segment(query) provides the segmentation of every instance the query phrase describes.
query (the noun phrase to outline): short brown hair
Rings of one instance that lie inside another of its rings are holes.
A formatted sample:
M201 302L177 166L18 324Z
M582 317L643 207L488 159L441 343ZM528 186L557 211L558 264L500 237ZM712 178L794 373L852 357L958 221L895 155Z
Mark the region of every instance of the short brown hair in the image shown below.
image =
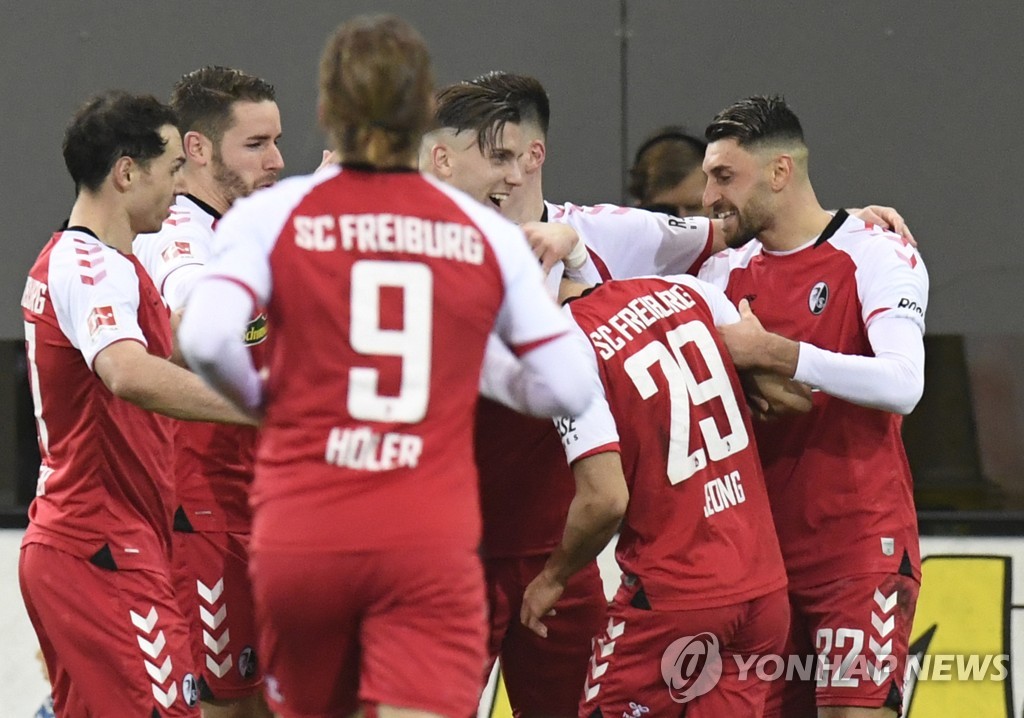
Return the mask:
M234 103L241 101L257 102L266 101L275 101L275 87L266 81L237 69L219 66L208 66L193 71L181 77L172 90L171 105L180 119L181 132L197 131L218 143L233 122L232 110Z
M328 40L320 61L320 93L323 124L335 140L344 162L362 162L382 166L403 163L415 157L422 134L430 127L432 119L433 73L428 49L419 33L405 21L393 15L358 16L342 24Z

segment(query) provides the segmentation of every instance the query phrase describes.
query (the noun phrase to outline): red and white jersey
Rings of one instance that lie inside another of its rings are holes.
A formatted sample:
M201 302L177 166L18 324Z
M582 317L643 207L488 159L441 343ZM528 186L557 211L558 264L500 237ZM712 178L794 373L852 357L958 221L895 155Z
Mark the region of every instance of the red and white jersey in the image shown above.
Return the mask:
M757 435L777 529L791 583L809 587L841 575L874 572L910 572L919 579L919 544L910 470L901 438L902 416L859 406L816 391L811 412L757 425ZM919 254L900 237L840 212L814 243L789 253L768 253L758 241L715 255L703 268L699 276L720 286L734 303L746 297L765 328L789 338L848 355L873 356L866 328L879 317L898 317L917 324L923 333L929 278Z
M23 543L42 543L87 559L106 548L118 568L167 568L173 507L172 464L172 421L115 397L91 368L97 354L117 341L139 341L150 354L166 359L173 351L168 309L137 259L107 246L86 228L72 227L54 234L31 268L22 300L30 378L42 460L36 497L29 510L30 524Z
M491 557L527 556L548 553L559 544L575 486L558 437L550 422L522 415L496 402L481 398L476 424L476 454L481 476L481 497L484 520L484 555ZM586 243L592 261L583 273L592 282L657 274L694 274L710 253L713 237L712 226L707 218L679 218L644 210L605 204L586 206L545 202L544 220L571 225ZM556 296L563 266L558 262L545 279L552 296Z
M704 217L678 217L636 208L605 204L586 206L545 202L545 220L570 225L586 243L593 266L589 263L583 270L581 279L591 283L649 275L696 274L700 267L710 256L713 242L713 225ZM557 264L548 277L548 285L556 293L563 265Z
M190 195L177 195L169 215L159 232L138 235L133 243L133 251L147 271L173 312L184 307L188 291L194 282L175 282L170 278L178 279L181 275L200 272L211 256L211 244L215 225L220 216L218 212L204 202Z
M288 180L236 203L218 226L212 276L233 280L253 293L255 305L266 306L272 331L267 341L269 375L264 392L266 408L252 495L254 548L284 550L368 550L429 545L476 548L480 538L480 513L472 445L472 423L486 338L492 329L520 353L566 332L569 324L542 287L540 271L519 229L457 190L413 171L371 171L348 166Z
M711 608L743 602L784 587L786 579L750 421L738 375L718 335L715 324L738 321L737 313L722 292L689 276L651 277L605 283L565 306L577 325L576 337L589 351L594 399L589 409L580 416L556 421L569 462L611 450L620 454L630 496L615 556L625 573L639 578L653 609L669 610Z
M248 491L253 477L257 436L257 428L204 422L181 421L176 424L174 472L180 512L176 517L176 528L183 530L247 532L252 521L248 505ZM189 291L211 257L214 229L221 216L212 207L191 195L179 195L159 233L137 235L132 248L173 311L184 307ZM246 331L246 342L251 346L256 366L262 366L262 345L267 333L266 316L261 313L253 319Z

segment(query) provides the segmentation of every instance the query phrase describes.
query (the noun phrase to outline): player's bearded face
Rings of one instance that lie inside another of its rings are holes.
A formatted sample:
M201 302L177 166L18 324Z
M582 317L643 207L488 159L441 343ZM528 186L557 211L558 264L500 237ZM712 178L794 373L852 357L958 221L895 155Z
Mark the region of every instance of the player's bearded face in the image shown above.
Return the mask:
M725 240L728 247L739 248L758 236L771 225L771 214L768 203L771 193L767 183L761 180L752 188L744 202L735 204L724 198L715 204L713 209L717 216L724 216L723 227L726 233Z
M211 159L211 167L216 181L230 204L260 188L269 186L276 181L284 165L277 143L281 135L280 116L276 103L268 101L254 102L241 101L234 104L232 111L232 123L219 142L214 144Z
M211 158L211 165L216 183L222 190L229 204L240 198L247 196L257 189L256 183L243 177L241 173L234 170L224 161L220 149L216 147Z
M708 177L703 199L705 205L711 208L713 216L721 220L726 245L734 248L742 246L771 226L772 193L765 165L761 158L738 146L732 138L713 142L708 146L703 167Z

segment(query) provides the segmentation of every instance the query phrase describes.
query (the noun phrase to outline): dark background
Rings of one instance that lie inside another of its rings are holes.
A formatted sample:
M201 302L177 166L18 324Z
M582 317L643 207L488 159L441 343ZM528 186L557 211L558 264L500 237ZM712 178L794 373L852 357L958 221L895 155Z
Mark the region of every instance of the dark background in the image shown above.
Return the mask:
M204 64L231 64L275 83L284 123L285 174L305 173L317 166L325 142L315 123L316 65L324 39L337 24L358 13L394 11L413 22L431 46L439 84L500 69L538 76L550 92L553 112L545 190L552 201L624 201L623 176L637 146L651 130L665 123L684 124L699 134L719 108L754 93L783 93L800 116L811 151L811 175L823 205L833 207L878 203L896 205L911 224L930 272L929 341L944 347L929 357L929 393L915 417L928 410L919 434L934 446L965 447L934 471L972 464L974 474L1020 482L1024 391L1014 372L1024 323L1019 309L1024 246L1011 224L1024 181L1020 128L1024 120L1024 58L1019 49L1024 3L1018 0L973 3L852 0L843 3L647 0L390 2L298 0L148 2L136 0L0 0L0 205L4 258L0 265L0 341L22 338L19 303L27 269L50 233L65 217L74 196L59 153L64 125L79 103L91 94L111 87L166 96L178 76ZM0 500L18 453L20 357L14 340L0 354ZM995 405L977 405L982 394Z

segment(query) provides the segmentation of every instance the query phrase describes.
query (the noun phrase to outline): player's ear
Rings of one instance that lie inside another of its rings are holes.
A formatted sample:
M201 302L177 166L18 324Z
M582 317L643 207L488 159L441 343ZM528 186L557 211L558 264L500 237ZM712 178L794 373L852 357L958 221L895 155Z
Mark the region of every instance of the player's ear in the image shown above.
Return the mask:
M788 185L793 180L794 174L794 161L792 156L787 154L782 154L777 156L772 160L770 168L771 173L770 178L770 184L773 191L780 191Z
M523 168L524 173L536 172L542 166L546 158L546 147L543 140L539 139L535 139L530 142L526 155L528 159Z
M118 192L124 193L130 188L134 174L138 173L139 167L131 157L123 156L116 161L111 169L110 177L114 187Z
M204 135L194 130L186 132L183 138L183 147L186 157L200 165L204 165L208 163L212 155L212 142Z
M448 147L440 143L436 143L430 149L429 154L431 165L430 170L439 177L443 179L447 179L451 177L453 173L452 160L453 159Z

